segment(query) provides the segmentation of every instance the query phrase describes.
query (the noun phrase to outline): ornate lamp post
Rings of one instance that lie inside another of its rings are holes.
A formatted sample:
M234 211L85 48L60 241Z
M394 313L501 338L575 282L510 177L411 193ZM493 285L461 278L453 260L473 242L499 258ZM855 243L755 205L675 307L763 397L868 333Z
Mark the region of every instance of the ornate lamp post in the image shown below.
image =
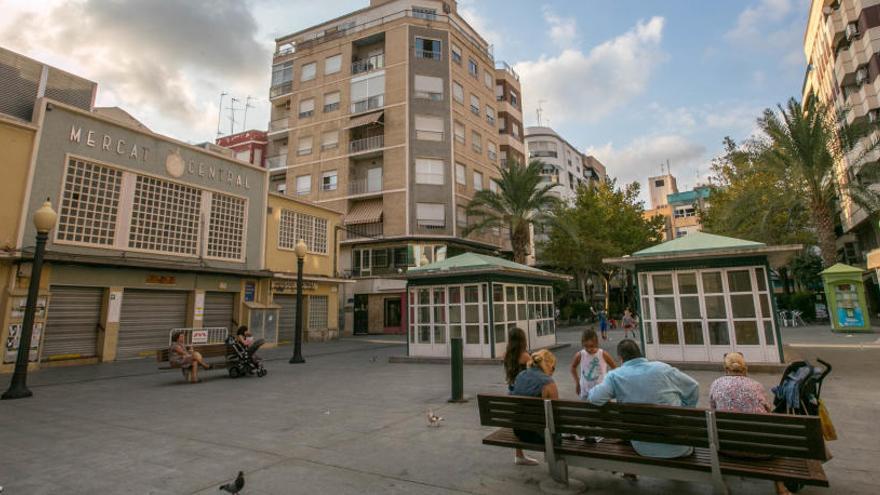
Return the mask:
M288 362L292 364L297 363L304 363L305 361L302 355L302 321L303 317L302 313L303 283L304 260L307 252L307 247L304 241L300 238L295 247L295 253L297 257L296 302L295 328L294 343L294 354Z
M32 334L44 255L49 232L54 228L57 218L57 214L52 208L49 198L33 215L33 222L37 230L35 251L24 316L19 343L15 368L8 390L0 397L4 400L31 397L32 393L26 385Z

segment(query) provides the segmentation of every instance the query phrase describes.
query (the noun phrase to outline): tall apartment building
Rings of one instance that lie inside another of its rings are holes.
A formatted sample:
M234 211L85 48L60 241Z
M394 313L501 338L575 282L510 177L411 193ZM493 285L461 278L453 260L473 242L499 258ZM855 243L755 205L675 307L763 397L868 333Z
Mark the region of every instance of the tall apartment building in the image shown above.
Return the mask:
M807 65L803 89L804 97L812 93L835 108L846 109L845 116L848 122L861 121L876 122L880 117L880 24L880 0L812 0L804 42ZM838 257L847 263L865 266L867 254L870 250L880 248L880 230L875 222L870 221L870 212L865 211L844 195L841 199L841 225L844 234L838 240ZM852 181L864 182L870 180L864 172L878 165L875 154L873 161L856 160L861 163L845 161L838 164L838 179L844 183ZM878 139L876 133L864 139Z
M345 213L344 224L337 233L342 245L340 264L344 273L358 280L346 293L346 310L352 309L355 332L404 332L406 307L404 282L395 277L411 267L466 251L494 252L508 248L504 231L461 235L468 223L465 208L475 191L494 187L502 152L511 157L521 153L521 95L518 78L508 67L497 68L490 45L456 13L456 1L371 0L369 6L276 40L271 90L272 113L269 129L269 168L276 185L283 179L286 193Z
M528 150L529 159L539 159L546 165L542 172L543 182L549 182L559 184L551 191L562 199L569 202L573 201L578 186L605 179L605 166L594 157L585 155L551 128L542 126L531 126L526 129L526 135L525 139Z
M648 182L648 186L651 208L656 209L661 208L668 205L668 195L678 193L677 181L674 176L667 172L665 175L649 177Z

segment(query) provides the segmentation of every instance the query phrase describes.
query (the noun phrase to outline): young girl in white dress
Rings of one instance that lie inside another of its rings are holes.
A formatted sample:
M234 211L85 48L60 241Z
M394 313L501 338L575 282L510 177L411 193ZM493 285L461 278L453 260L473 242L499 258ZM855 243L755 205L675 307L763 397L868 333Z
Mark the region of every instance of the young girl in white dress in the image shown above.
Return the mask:
M580 399L586 400L590 390L602 382L608 371L617 367L613 358L599 347L599 339L594 329L587 329L583 332L581 341L583 348L576 353L571 364L571 373L574 379L577 393Z

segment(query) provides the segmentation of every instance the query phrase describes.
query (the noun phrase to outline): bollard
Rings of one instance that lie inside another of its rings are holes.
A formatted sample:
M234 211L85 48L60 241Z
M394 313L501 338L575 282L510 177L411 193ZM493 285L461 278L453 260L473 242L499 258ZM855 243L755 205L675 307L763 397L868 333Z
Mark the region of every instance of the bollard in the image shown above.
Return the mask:
M451 383L452 395L448 402L457 403L467 402L463 397L463 347L462 338L451 338L451 353L450 357L451 369Z

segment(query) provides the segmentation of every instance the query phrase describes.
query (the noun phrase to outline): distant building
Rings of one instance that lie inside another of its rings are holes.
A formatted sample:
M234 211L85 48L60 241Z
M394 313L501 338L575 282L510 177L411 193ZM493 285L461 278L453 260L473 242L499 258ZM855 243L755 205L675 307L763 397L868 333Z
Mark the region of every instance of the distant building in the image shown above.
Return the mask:
M216 145L233 150L235 158L266 169L266 150L268 143L267 132L259 130L249 130L217 138L215 141ZM278 188L273 188L269 190L275 191Z
M578 186L594 181L605 180L605 166L594 157L587 156L549 127L533 126L527 128L525 138L529 160L538 159L546 164L542 174L544 183L550 182L560 185L551 191L560 198L569 202L573 201Z
M671 212L671 229L672 235L671 239L676 239L697 231L702 231L702 225L698 214L700 209L708 207L708 200L711 189L707 186L698 186L690 190L667 195L667 203Z
M677 182L674 176L667 172L664 176L649 177L648 182L648 186L651 208L656 209L666 205L667 203L667 196L678 192Z

